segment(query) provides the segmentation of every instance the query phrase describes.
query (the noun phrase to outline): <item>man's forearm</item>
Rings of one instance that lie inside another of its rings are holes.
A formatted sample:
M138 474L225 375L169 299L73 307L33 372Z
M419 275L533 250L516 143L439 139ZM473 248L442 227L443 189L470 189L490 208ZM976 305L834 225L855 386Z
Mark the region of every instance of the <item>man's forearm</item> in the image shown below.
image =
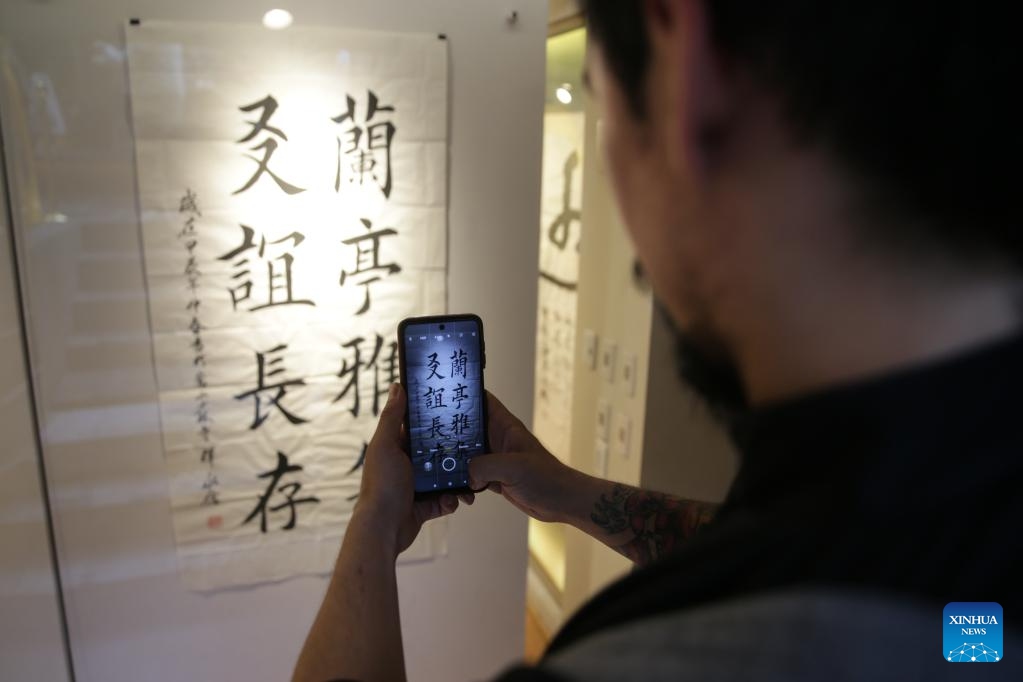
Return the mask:
M325 598L301 653L293 677L295 681L323 682L327 680L346 679L368 682L375 680L404 680L405 674L398 606L395 567L395 549L386 545L368 517L353 517L347 529L341 552Z
M567 505L562 520L594 537L638 564L643 565L669 552L691 537L702 526L712 520L718 508L717 504L684 499L661 493L653 492L577 473L579 478L574 482L572 498Z

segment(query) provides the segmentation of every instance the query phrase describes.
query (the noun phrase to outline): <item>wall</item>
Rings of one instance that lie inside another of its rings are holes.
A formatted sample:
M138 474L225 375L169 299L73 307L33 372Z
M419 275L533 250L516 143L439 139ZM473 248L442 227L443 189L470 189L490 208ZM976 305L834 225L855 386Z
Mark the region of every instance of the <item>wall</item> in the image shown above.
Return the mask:
M38 455L34 432L12 251L10 241L7 204L4 192L0 191L0 338L4 352L0 357L0 432L4 437L0 452L0 611L0 680L46 679L58 682L68 679L67 662L62 635L54 566L51 557ZM0 162L0 189L4 183L3 164Z
M578 3L574 0L550 0L549 7L549 23L554 24L561 21L575 17L579 12Z
M42 432L75 671L78 680L286 679L325 587L323 578L305 578L251 588L202 594L185 591L178 581L161 448L141 261L123 46L123 22L131 16L187 21L256 22L264 8L245 1L162 0L5 0L0 7L0 33L16 87L4 87L2 117L24 116L31 124L6 150L17 173L12 185ZM546 3L534 0L505 3L459 1L303 0L286 4L300 23L373 29L446 33L451 47L450 245L450 310L479 312L486 322L489 351L487 384L518 415L531 413L532 384L520 368L533 366L541 120ZM526 518L492 495L452 518L446 558L399 567L399 585L408 669L412 680L477 679L493 673L522 653L526 550ZM519 24L506 25L505 14L517 9Z
M550 37L547 41L540 224L538 232L540 245L534 407L532 429L537 438L556 456L567 462L571 452L571 431L579 254L579 248L585 228L581 221L585 127L585 100L582 80L586 46L586 30L581 28ZM564 590L565 572L564 526L529 519L529 542L531 565L558 595ZM556 93L563 88L574 94L567 102L559 100ZM556 627L561 618L559 614L545 620L548 628Z
M646 404L646 376L652 308L651 295L633 282L633 250L616 209L600 144L600 116L590 101L588 105L582 217L586 232L581 246L573 402L571 466L597 476L635 485L640 483ZM631 561L573 528L566 529L566 586L562 601L567 617L591 595L632 568ZM630 358L634 361L635 389L630 389L623 370ZM590 336L595 340L596 358L592 362L586 348ZM606 427L598 424L598 414L602 412L609 417ZM619 440L622 430L628 432Z

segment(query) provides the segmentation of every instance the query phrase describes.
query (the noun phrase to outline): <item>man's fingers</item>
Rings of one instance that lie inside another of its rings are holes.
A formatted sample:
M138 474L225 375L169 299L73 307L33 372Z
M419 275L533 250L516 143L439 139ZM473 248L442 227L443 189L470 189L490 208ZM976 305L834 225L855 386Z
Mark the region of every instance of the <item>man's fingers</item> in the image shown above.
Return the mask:
M487 391L488 421L488 434L493 452L506 452L528 450L542 447L522 421L513 414L491 393Z
M525 429L521 421L510 412L497 397L487 390L488 434L493 448L497 451L503 451L511 448L507 436L518 428Z
M451 494L445 494L438 497L431 497L427 499L414 502L414 511L415 517L420 524L439 517L450 514L457 510L459 503L458 497Z
M488 390L486 391L488 412L488 417L491 422L499 422L507 420L508 418L515 419L514 416L494 394Z
M473 492L468 493L460 494L459 497L462 503L469 505L474 504L475 496Z
M470 487L475 491L484 489L488 484L499 483L503 484L514 483L519 476L522 464L522 455L514 453L495 453L474 457L469 464Z
M438 517L452 513L457 510L459 503L458 497L450 494L445 494L440 496L437 506L439 510Z

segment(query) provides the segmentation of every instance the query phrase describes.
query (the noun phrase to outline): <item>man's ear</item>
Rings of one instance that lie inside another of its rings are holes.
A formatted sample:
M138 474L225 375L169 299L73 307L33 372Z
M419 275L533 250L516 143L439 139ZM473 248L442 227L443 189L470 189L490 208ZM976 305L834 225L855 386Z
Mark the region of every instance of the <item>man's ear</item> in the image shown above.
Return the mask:
M706 178L713 165L713 147L706 144L708 132L717 129L728 114L728 84L711 38L706 3L713 0L645 0L643 4L647 33L651 50L646 93L649 114L661 140L665 145L671 172L690 175L698 182Z

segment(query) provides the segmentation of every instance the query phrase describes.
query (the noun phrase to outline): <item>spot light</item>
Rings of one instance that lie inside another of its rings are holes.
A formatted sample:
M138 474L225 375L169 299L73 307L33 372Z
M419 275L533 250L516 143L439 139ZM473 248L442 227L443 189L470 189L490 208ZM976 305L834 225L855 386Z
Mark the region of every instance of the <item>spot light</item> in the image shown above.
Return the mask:
M572 89L571 85L568 83L564 83L556 89L555 94L556 97L559 102L565 105L571 104L573 100Z
M282 9L271 9L264 14L263 21L264 26L273 30L280 30L289 27L293 21L293 16L289 11Z

